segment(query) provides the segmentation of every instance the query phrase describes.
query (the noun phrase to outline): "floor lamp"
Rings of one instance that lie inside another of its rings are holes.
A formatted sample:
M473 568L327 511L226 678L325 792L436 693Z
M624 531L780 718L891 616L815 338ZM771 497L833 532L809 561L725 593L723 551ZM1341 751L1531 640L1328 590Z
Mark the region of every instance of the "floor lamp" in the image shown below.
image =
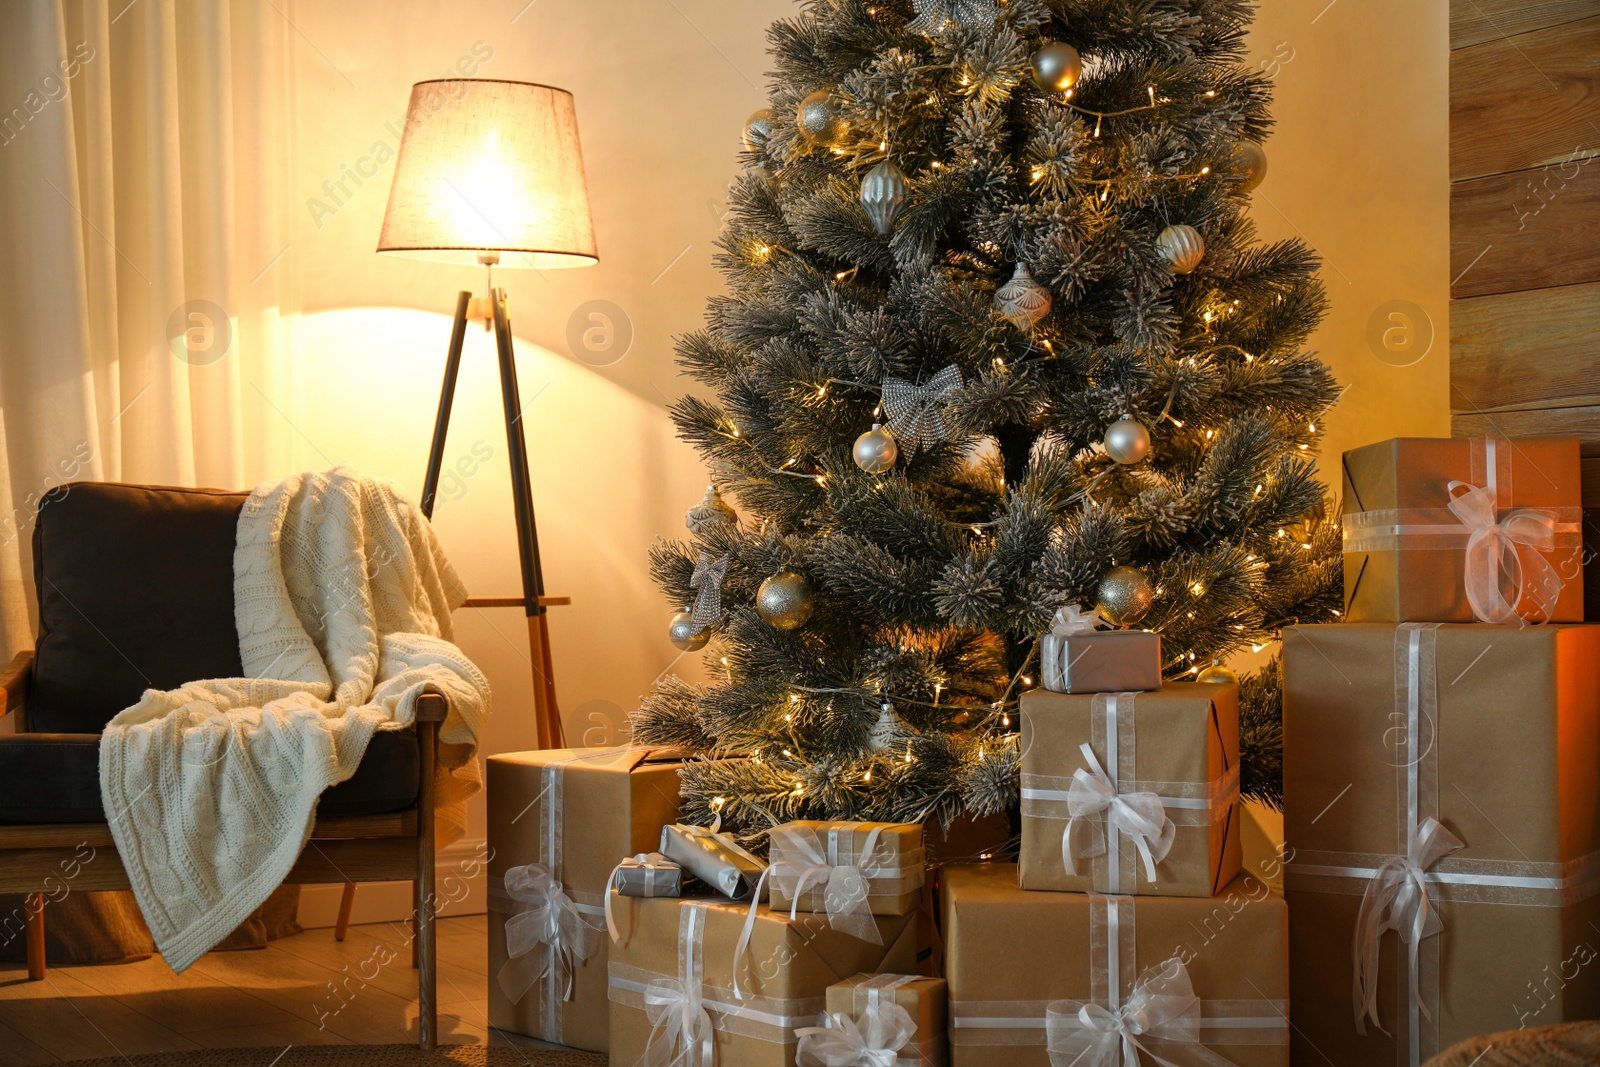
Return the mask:
M518 390L506 293L492 284L493 267L543 269L588 266L597 260L573 99L568 91L547 86L502 80L444 79L414 84L377 251L452 263L485 266L487 297L476 300L468 290L458 294L421 503L423 513L431 518L443 463L446 438L468 319L481 317L494 333L501 384L522 582L522 596L468 600L470 607L522 606L528 619L539 747L565 747L555 692L546 608L570 599L545 596L524 431L526 416Z

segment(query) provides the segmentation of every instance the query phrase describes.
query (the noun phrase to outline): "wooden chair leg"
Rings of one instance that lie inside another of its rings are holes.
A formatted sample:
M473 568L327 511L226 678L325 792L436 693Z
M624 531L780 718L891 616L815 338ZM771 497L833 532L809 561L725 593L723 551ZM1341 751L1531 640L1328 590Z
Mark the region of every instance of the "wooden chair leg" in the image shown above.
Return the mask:
M46 970L45 931L43 913L45 902L44 894L31 894L25 900L26 926L26 950L29 981L40 981L45 978Z
M413 943L418 946L419 1024L419 1047L427 1051L435 1048L437 1041L437 952L435 922L435 859L434 765L439 721L419 722L419 752L422 771L419 791L417 909L417 935Z
M346 882L343 887L342 897L336 922L334 935L336 941L342 942L346 939L356 892L356 885L352 882Z

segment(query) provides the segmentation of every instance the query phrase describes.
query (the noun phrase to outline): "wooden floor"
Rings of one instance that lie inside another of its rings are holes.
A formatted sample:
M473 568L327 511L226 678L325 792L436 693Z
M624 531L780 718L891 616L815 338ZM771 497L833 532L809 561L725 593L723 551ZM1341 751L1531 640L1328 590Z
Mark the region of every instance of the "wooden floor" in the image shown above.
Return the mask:
M351 926L346 942L336 942L328 929L312 930L270 943L266 949L208 954L182 975L174 975L159 957L126 964L51 967L44 982L28 982L24 965L0 964L0 1067L8 1067L211 1047L325 1044L393 1044L417 1041L416 978L404 929L386 924ZM551 1047L529 1039L489 1031L487 1013L486 917L479 915L438 920L440 1044L512 1044L528 1047Z

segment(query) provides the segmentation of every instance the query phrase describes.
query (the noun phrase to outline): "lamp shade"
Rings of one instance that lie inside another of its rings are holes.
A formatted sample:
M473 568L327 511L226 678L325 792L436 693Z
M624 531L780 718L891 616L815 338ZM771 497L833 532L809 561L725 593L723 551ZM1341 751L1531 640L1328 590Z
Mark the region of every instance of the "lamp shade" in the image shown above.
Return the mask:
M481 252L502 252L502 267L550 268L584 266L597 261L573 98L566 90L530 83L475 79L443 79L414 84L377 251L455 263L476 263Z

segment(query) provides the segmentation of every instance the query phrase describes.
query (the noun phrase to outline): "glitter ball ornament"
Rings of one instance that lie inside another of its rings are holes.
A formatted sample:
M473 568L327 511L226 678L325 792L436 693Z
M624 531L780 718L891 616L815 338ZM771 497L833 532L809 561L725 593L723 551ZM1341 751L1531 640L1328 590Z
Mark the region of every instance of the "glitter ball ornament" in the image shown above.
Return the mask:
M1035 281L1024 264L1018 263L1011 279L995 291L994 307L1020 330L1026 331L1049 312L1051 304L1050 292Z
M856 465L864 471L875 474L883 473L893 468L898 457L898 447L893 435L875 422L871 429L858 437L853 446L853 458Z
M1117 566L1110 569L1102 578L1097 588L1097 610L1101 616L1114 625L1125 626L1136 624L1148 613L1153 601L1154 591L1146 575L1135 567Z
M1161 255L1171 263L1175 274L1187 274L1193 271L1200 263L1205 251L1205 242L1197 230L1185 224L1175 224L1165 228L1157 238L1156 246Z
M804 97L797 110L797 123L800 133L812 145L829 146L841 138L846 126L840 102L829 90L820 90Z
M885 159L868 171L862 181L860 199L863 208L878 234L888 235L905 208L908 200L909 186L905 175L892 161Z
M782 571L764 580L758 589L756 599L756 610L768 624L779 630L793 630L803 626L810 617L815 607L815 597L809 582L800 574L790 571Z
M670 620L668 633L669 641L678 649L685 652L692 652L700 650L709 642L709 632L696 627L690 612L677 612Z
M686 513L686 525L690 531L696 534L703 534L719 526L737 524L737 514L733 508L724 501L714 485L707 485L706 496Z
M1267 159L1262 147L1254 142L1241 140L1235 145L1232 171L1241 178L1236 188L1244 192L1252 191L1261 184L1265 177L1267 169Z
M1063 92L1074 86L1082 72L1082 59L1076 48L1063 42L1051 42L1040 48L1031 56L1031 72L1036 83L1046 91Z
M770 108L762 108L751 114L747 119L742 132L742 143L746 151L754 152L763 148L773 129L772 114Z
M1213 660L1211 665L1198 672L1195 681L1202 683L1226 683L1237 684L1238 678L1236 673L1216 660Z
M1107 455L1119 464L1130 465L1139 463L1147 457L1150 447L1150 436L1146 427L1128 414L1124 414L1108 427L1104 436L1104 445Z

